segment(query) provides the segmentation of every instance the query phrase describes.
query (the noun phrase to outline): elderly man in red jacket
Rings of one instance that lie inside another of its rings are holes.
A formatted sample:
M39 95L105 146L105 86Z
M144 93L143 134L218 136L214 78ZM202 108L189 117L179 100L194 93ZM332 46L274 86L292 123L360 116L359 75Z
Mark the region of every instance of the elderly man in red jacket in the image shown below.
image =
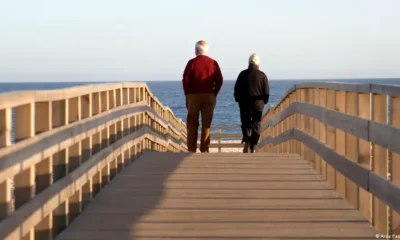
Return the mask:
M202 128L200 150L202 152L209 152L210 136L210 129L213 117L214 108L216 104L216 98L223 84L223 79L219 65L215 60L207 56L208 48L208 43L205 41L198 41L195 46L195 51L196 57L188 61L183 76L183 80L182 80L184 92L186 96L186 106L188 111L187 120L188 135L187 140L188 150L191 152L196 152L197 144L199 121L199 117L201 112Z

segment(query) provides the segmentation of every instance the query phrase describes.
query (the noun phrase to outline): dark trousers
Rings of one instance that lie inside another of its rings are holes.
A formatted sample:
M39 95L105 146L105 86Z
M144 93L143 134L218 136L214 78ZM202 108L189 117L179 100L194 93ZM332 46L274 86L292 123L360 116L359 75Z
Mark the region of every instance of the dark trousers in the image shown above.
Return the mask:
M253 149L257 144L259 140L261 132L261 124L262 112L265 104L261 101L254 101L256 102L244 103L239 103L241 123L242 132L243 136L242 143L246 143L250 144L250 148Z

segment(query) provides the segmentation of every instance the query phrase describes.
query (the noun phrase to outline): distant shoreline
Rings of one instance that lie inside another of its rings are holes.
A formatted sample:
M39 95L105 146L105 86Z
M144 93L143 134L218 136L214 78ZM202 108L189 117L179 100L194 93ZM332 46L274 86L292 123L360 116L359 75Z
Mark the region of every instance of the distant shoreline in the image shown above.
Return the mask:
M83 83L87 84L100 83L109 83L132 82L179 82L182 80L149 80L127 81L96 81L86 80L84 81L0 81L0 84L7 84L14 83L12 84L25 83L76 83L80 84ZM400 77L393 77L389 78L385 77L385 78L381 77L383 78L315 78L293 79L269 79L269 81L291 81L295 82L308 81L369 81L367 80L375 81L396 80L400 80ZM237 81L232 79L231 79L227 79L223 81Z

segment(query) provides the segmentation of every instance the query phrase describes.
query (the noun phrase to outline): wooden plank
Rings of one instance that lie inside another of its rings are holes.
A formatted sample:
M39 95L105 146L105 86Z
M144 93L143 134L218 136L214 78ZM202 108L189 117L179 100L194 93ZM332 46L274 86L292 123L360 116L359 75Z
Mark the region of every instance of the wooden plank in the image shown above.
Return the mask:
M344 91L359 92L363 92L367 93L371 91L371 84L359 84L347 83L327 82L310 82L306 83L296 84L296 89L309 88L321 88L334 91Z
M357 221L361 222L366 220L360 216L356 210L347 209L343 210L328 211L321 209L306 210L302 209L291 211L287 211L278 209L272 210L258 210L248 209L244 211L240 211L233 209L231 211L227 210L209 210L205 209L200 211L195 209L152 209L137 222L198 222L202 221L217 222L255 222L270 221L272 220L276 222L295 221L352 221ZM122 213L114 212L114 214L108 214L96 209L91 209L92 212L79 219L80 223L88 222L92 225L104 226L108 222L101 221L102 217L108 216L113 218L115 223L122 222L127 223L132 220L132 214L136 217L134 212L129 208L126 213ZM75 231L79 229L73 229L79 224L75 224L67 231Z
M380 147L383 148L390 150L396 153L400 153L400 142L396 139L399 139L400 135L400 128L396 128L391 126L386 123L381 123L373 121L372 120L369 124L369 138L371 142Z
M352 161L358 163L358 151L359 153L358 144L358 138L350 133L345 133L345 149L346 157ZM359 190L357 185L349 179L346 179L346 184L345 188L346 192L346 199L354 208L359 209ZM358 93L354 92L346 92L346 113L356 116L358 115Z
M371 212L372 204L372 197L370 193L366 190L362 188L359 188L359 209L363 216L368 219L372 222L372 210ZM366 140L359 138L359 142L358 163L367 169L371 169L371 143ZM371 120L371 94L367 93L359 93L358 96L358 116L364 119Z
M333 237L344 239L357 237L366 239L375 237L377 233L359 213L353 209L321 180L322 189L302 189L296 181L272 184L265 174L259 175L243 172L227 175L209 172L210 168L199 168L199 176L188 174L183 175L173 170L179 165L202 164L206 166L214 160L215 156L219 156L220 161L224 161L228 169L232 164L229 159L238 159L242 156L241 164L248 166L245 160L251 160L253 156L271 162L276 162L276 155L255 153L251 155L235 154L179 155L169 154L145 153L143 158L129 166L108 185L89 206L57 239L99 239L114 238L129 239L154 238L158 237L176 239L195 238L216 239L227 238L231 239L272 238L296 238L315 239ZM247 180L265 179L262 184L270 184L276 189L251 189L262 186L255 182L244 182ZM150 173L159 172L160 166L156 164L157 161L163 164L161 169L168 170L154 178L147 175ZM149 160L153 161L147 170L137 168ZM181 180L176 183L171 183L172 179ZM285 174L275 173L286 179ZM197 163L200 157L204 158L201 163ZM288 189L289 186L298 186L294 189ZM315 170L309 169L311 173L316 174ZM104 222L105 217L110 221ZM308 185L315 184L308 181Z
M212 222L198 223L153 223L136 223L134 229L128 224L124 224L123 227L114 228L115 225L110 225L103 231L96 231L94 226L90 229L84 231L63 233L59 239L131 239L139 240L152 239L162 238L163 239L208 239L212 240L223 239L232 239L234 240L243 239L335 239L339 238L344 240L353 239L371 239L375 238L376 232L370 228L366 228L364 222L330 222L326 223L320 222L316 223L312 222L297 222L275 223L271 222L251 223L216 223Z
M388 153L386 149L373 143L373 172L385 178L387 177L387 161ZM373 201L373 206L374 224L379 231L386 233L387 231L387 211L386 206L381 200L374 196ZM387 115L388 106L387 105L387 95L379 95L373 94L373 120L382 123L387 124L388 120Z
M346 136L345 132L337 128L336 127L335 144L335 148L336 152L344 156L346 156ZM336 171L336 178L335 176L336 184L336 191L338 191L339 195L346 199L346 178L340 172ZM342 91L337 91L336 94L336 110L340 112L345 112L346 110L346 92Z
M325 123L321 121L320 124L320 135L319 140L323 143L327 143L327 127ZM326 107L327 103L327 90L325 89L320 89L319 92L319 105L322 107ZM321 176L323 180L327 180L327 165L325 160L323 159L321 159Z
M387 95L395 97L400 97L400 86L396 85L387 85L375 84L371 84L371 92L377 94Z
M327 131L326 136L327 144L330 148L335 149L336 143L335 137L336 135L336 129L330 126L327 126ZM327 181L330 185L332 187L336 189L336 175L335 170L332 166L328 165L327 166ZM335 109L336 102L336 98L335 91L333 90L328 90L327 93L327 102L326 107L329 109Z
M1 109L0 112L0 148L6 147L11 145L11 109L9 108L5 108L7 109Z
M318 139L320 139L320 124L321 124L319 119L315 119L314 117L314 136ZM321 175L321 161L322 161L319 155L314 152L315 156L315 163L317 172ZM314 97L313 104L315 105L319 105L320 97L320 93L319 89L314 89Z
M391 173L392 183L396 186L400 187L400 154L398 153L393 153L392 151L392 158ZM392 126L399 128L400 128L400 97L391 97L391 118ZM400 213L395 211L392 211L392 233L398 235L400 235Z
M389 207L394 209L396 211L400 212L400 187L397 186L392 183L385 178L373 172L370 172L369 181L370 188L370 192L383 203ZM385 231L390 229L385 229Z

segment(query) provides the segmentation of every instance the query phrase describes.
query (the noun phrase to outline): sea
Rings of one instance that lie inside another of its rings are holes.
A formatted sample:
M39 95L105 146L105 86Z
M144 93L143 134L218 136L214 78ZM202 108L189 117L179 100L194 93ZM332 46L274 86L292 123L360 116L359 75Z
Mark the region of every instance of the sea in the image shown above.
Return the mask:
M187 111L185 105L185 98L182 87L182 82L178 80L176 81L150 81L146 82L152 92L165 106L169 106L173 111L176 117L180 118L186 122L186 117ZM225 80L218 96L212 124L215 126L219 126L240 125L240 118L238 105L234 100L233 93L235 81ZM281 98L285 94L287 90L295 84L306 82L328 82L357 83L361 84L369 83L395 85L400 85L400 78L383 79L342 79L320 80L269 80L270 92L270 99L264 110L265 111L271 106L275 105ZM74 82L69 82L0 82L0 94L6 92L15 91L38 90L44 90L64 88L68 87L92 84L105 83L103 82Z

